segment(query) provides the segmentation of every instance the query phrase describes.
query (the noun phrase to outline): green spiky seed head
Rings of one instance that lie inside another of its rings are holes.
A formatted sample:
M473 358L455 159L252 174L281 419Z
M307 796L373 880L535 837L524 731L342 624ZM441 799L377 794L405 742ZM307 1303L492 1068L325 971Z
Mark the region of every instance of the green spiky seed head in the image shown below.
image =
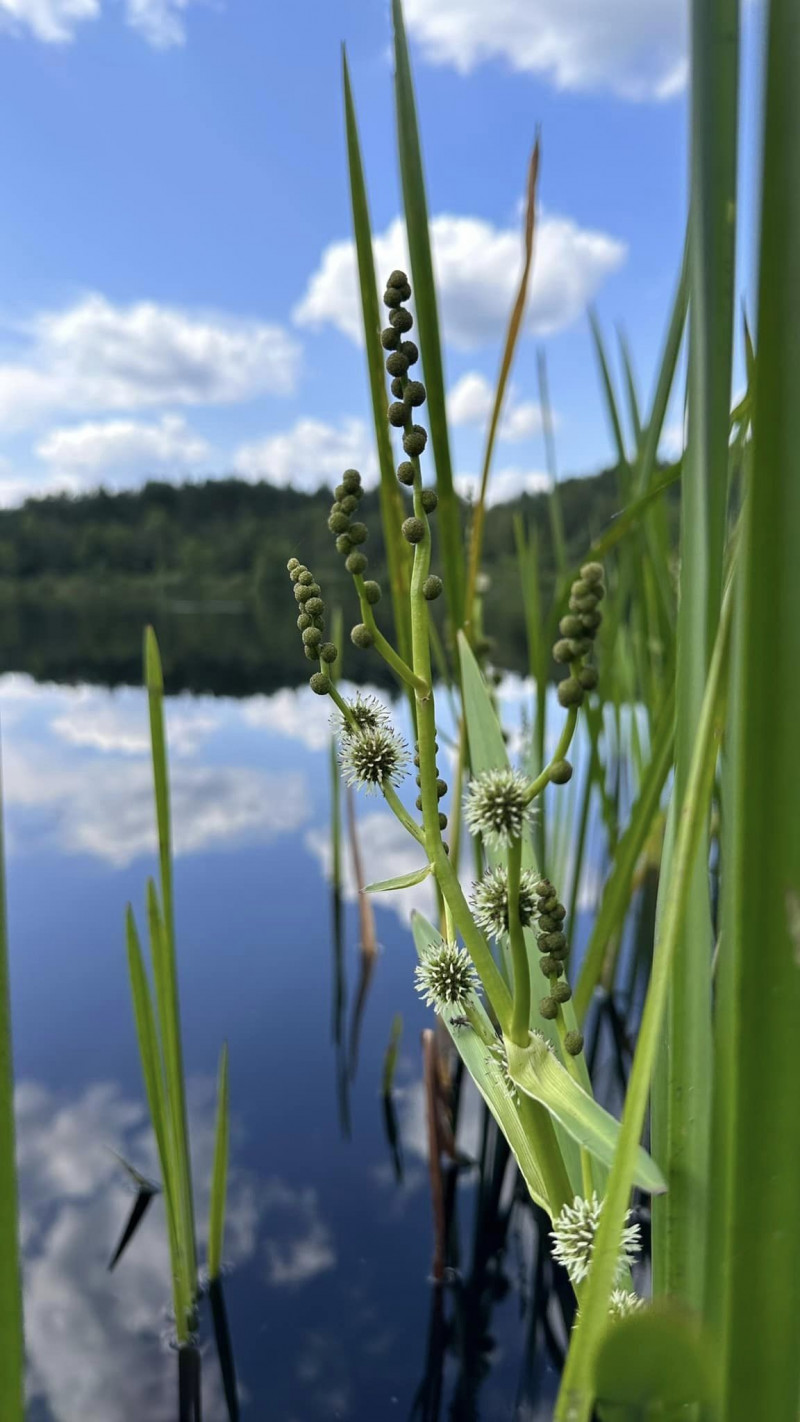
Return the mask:
M375 730L380 728L391 729L391 721L389 713L386 708L375 696L358 692L352 701L348 703L350 718L339 716L335 727L338 733L345 738L360 731ZM351 722L355 722L356 732Z
M374 605L378 603L381 597L381 588L379 583L374 580L369 580L364 583L364 593L369 604Z
M425 403L426 397L426 392L424 384L419 381L413 380L408 382L405 391L405 398L408 404L413 407L418 407Z
M421 501L424 511L429 514L436 510L438 503L438 495L434 489L430 488L421 490Z
M598 673L596 668L590 666L586 666L581 669L578 675L578 679L584 690L592 690L597 687L599 679Z
M421 425L415 425L403 435L403 447L406 454L413 457L418 457L422 455L426 446L427 440L427 432Z
M562 785L567 783L571 780L573 772L573 768L570 762L566 758L554 763L551 769L550 776L551 782L558 785Z
M494 847L505 845L520 837L532 813L527 795L528 783L524 775L509 769L498 769L485 772L473 779L469 787L465 815L468 826L473 834L481 834L488 843Z
M572 1056L578 1056L583 1051L584 1043L583 1035L578 1031L571 1031L566 1034L564 1041L564 1047L568 1054Z
M324 673L320 671L312 675L309 681L310 688L318 695L327 695L331 689L331 682L329 677Z
M369 628L363 623L355 625L351 631L351 641L359 648L366 649L372 646L374 639L373 634Z
M343 474L341 482L345 489L348 493L355 494L361 491L361 476L358 470L352 469L347 469Z
M485 933L495 938L499 938L508 932L509 915L507 870L499 867L487 872L479 882L473 885L471 900L475 921ZM532 923L535 913L535 900L536 880L533 871L526 870L521 873L518 903L518 912L521 925L525 927Z
M402 378L407 373L408 367L408 361L404 354L400 351L394 351L386 358L385 367L389 375L396 378Z
M389 405L387 412L388 421L394 427L399 428L403 428L406 422L408 412L404 401L395 401Z
M313 617L321 616L324 613L325 607L324 601L320 598L315 596L308 599L305 605L306 612Z
M341 533L336 539L335 545L337 552L343 555L348 554L352 549L352 543L347 533Z
M436 575L432 574L423 582L422 590L425 599L431 601L436 599L441 595L443 588L443 584L441 578Z
M397 472L398 481L407 486L412 486L415 478L415 470L413 464L407 461L403 461L398 467Z
M591 562L584 565L580 570L580 577L583 582L592 585L604 582L604 570L602 564L595 562Z
M480 982L467 952L452 942L443 942L428 947L415 972L416 987L426 1004L441 1012L446 1008L464 1008L471 1002L480 986Z
M559 682L557 689L558 700L562 707L566 708L574 706L580 706L584 697L584 692L578 680L571 676Z
M621 1288L612 1290L609 1300L609 1318L615 1321L620 1321L643 1309L645 1305L644 1299L633 1292Z
M401 307L390 312L389 319L390 324L395 331L404 334L411 330L414 324L412 314L407 310Z
M564 664L568 664L573 658L573 645L572 641L565 639L560 639L554 644L552 652L553 658L557 663Z
M366 555L357 551L353 551L347 557L345 561L345 566L348 572L354 575L362 574L368 566L368 561Z
M368 530L365 524L358 522L354 522L350 527L348 531L349 537L352 544L357 545L363 544L366 540L368 536Z
M312 626L312 619L307 613L301 612L297 619L297 628L302 632Z
M419 360L419 350L415 343L411 340L406 340L401 343L399 347L400 352L406 357L409 366L413 365Z
M401 783L407 772L409 758L407 746L389 725L382 724L374 728L352 733L340 742L340 762L346 783L371 791L377 790L382 785Z
M582 626L580 618L573 614L567 614L559 621L559 629L563 637L568 638L580 636L582 632Z
M331 664L335 662L338 656L338 650L335 644L331 642L325 642L319 648L319 659L327 664Z
M554 1020L558 1015L558 1006L557 1002L553 996L549 995L541 999L539 1007L541 1016L546 1020Z
M404 538L411 544L416 544L422 541L425 536L426 529L422 519L413 516L408 518L403 522L401 530Z
M398 268L392 271L387 280L387 288L402 288L408 285L408 277L406 273Z
M557 1003L562 1004L570 1000L572 995L572 991L570 985L565 981L559 981L552 987L552 995L555 999Z
M382 330L381 335L381 343L384 349L391 351L397 349L400 344L400 332L396 330L391 325Z
M321 632L315 627L309 625L302 633L302 641L305 646L313 648L320 646L322 638Z
M346 532L349 527L349 518L343 511L331 513L328 519L328 527L331 532L338 535Z

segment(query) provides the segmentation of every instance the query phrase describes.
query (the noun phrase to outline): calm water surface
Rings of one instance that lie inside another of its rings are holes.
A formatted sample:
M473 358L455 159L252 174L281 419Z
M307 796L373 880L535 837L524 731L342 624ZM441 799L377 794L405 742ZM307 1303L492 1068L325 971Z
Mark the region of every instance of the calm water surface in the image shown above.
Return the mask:
M533 1213L522 1200L511 1208L508 1173L500 1210L475 1228L481 1192L469 1160L478 1156L482 1123L476 1098L465 1092L458 1135L462 1157L450 1258L458 1262L443 1296L431 1286L432 1232L419 1040L431 1017L412 990L414 956L408 926L411 892L374 903L379 955L366 985L349 855L338 972L330 880L330 784L328 706L303 688L241 698L174 696L168 700L182 1011L202 1233L212 1152L214 1078L219 1044L230 1042L232 1122L226 1292L246 1417L282 1422L427 1418L538 1419L550 1416L555 1379L542 1329L557 1343L561 1316L552 1308L531 1346L531 1294L542 1281ZM152 1179L159 1175L144 1107L127 981L122 912L129 899L141 914L146 876L154 870L154 837L145 698L140 689L42 684L14 672L1 678L9 905L31 1422L166 1422L176 1417L175 1360L168 1346L169 1269L158 1199L114 1274L106 1267L132 1199L115 1151ZM359 799L358 830L367 881L417 867L415 848L378 801ZM394 1153L387 1138L381 1094L382 1065L394 1015L404 1018L394 1097L400 1138ZM207 1419L224 1417L216 1358L208 1347L204 1364Z

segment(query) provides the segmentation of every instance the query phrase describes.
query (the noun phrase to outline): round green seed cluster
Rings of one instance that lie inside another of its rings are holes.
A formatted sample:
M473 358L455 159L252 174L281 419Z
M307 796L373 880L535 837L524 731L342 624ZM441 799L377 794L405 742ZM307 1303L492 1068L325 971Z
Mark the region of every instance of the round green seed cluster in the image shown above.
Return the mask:
M294 587L294 594L298 607L297 625L300 632L306 658L313 663L319 663L320 669L310 677L311 688L319 695L327 695L331 688L330 678L323 669L323 665L330 665L336 660L338 653L334 643L324 640L324 617L325 607L320 588L309 569L296 558L290 558L286 566Z
M416 744L413 760L416 771L416 783L420 791L416 800L416 809L421 812L423 808L423 803L421 793L421 781L419 743ZM447 782L439 774L438 765L434 761L434 769L436 777L437 800L441 800L448 790ZM438 815L438 824L441 832L447 827L448 819L444 812L440 811ZM439 749L438 743L435 739L433 743L434 754L437 754Z
M602 620L601 602L605 595L604 572L601 564L592 561L581 568L580 577L573 582L569 602L569 610L559 623L560 638L553 647L553 657L558 663L571 665L572 673L558 684L558 696L563 707L580 706L586 692L597 687L598 675L595 667L583 665L583 660L591 651Z
M538 916L537 935L537 945L541 956L539 961L541 971L550 981L549 993L539 1001L540 1013L545 1020L555 1020L558 1016L560 1007L571 998L572 992L565 976L569 948L564 929L566 911L549 879L543 878L538 882L536 890L536 904ZM564 1047L570 1055L578 1055L583 1047L583 1037L578 1031L569 1031L564 1038Z

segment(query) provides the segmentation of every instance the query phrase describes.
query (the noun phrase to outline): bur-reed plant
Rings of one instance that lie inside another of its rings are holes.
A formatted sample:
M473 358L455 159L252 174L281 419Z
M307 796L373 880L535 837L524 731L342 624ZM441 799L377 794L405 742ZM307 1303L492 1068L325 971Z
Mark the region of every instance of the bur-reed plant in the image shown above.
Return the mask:
M667 1417L796 1422L800 1385L800 1223L800 1116L792 1101L799 1070L800 765L797 761L800 431L794 382L800 365L800 90L800 11L786 0L768 4L757 331L744 326L744 391L733 406L739 14L735 0L693 0L691 32L691 194L686 244L652 395L643 402L627 340L620 336L621 398L606 334L594 315L590 326L616 454L620 513L595 539L580 570L566 566L545 356L537 365L552 483L550 548L520 520L514 530L535 695L528 745L512 765L497 714L482 622L480 550L494 439L535 257L535 205L541 153L537 145L529 176L520 285L504 347L477 504L464 537L453 493L442 356L416 104L400 0L393 0L397 134L411 273L391 272L383 295L389 323L378 330L366 196L352 89L346 74L348 152L373 408L380 425L379 361L387 363L386 427L378 430L382 487L387 479L387 435L403 440L395 475L408 500L403 516L383 499L384 537L410 575L401 611L398 579L391 573L396 639L387 636L378 585L368 577L368 530L357 517L361 476L348 470L336 492L330 527L353 579L361 616L350 633L356 648L384 658L412 702L413 745L406 746L386 713L345 698L327 673L321 591L297 559L290 564L315 691L335 701L342 768L350 782L379 793L420 849L419 869L370 886L376 893L434 880L441 912L437 926L414 915L418 989L439 1015L513 1154L531 1195L553 1220L555 1254L567 1267L580 1303L555 1413L558 1422ZM594 1101L581 1032L596 999L631 987L631 937L649 973L621 1126ZM645 1303L631 1291L629 1212L633 1189L652 1195L653 1300ZM578 978L567 967L591 841L600 827L604 876ZM437 696L455 701L455 783L450 801L439 758ZM689 435L686 453L668 465L659 457L668 409L683 397ZM541 571L545 558L558 569L556 597L544 604ZM411 759L417 775L415 812L402 792ZM554 729L548 684L556 674L560 722ZM642 1147L652 1106L655 1163ZM677 387L687 329L686 394ZM444 593L446 618L431 618ZM577 774L569 763L578 732Z

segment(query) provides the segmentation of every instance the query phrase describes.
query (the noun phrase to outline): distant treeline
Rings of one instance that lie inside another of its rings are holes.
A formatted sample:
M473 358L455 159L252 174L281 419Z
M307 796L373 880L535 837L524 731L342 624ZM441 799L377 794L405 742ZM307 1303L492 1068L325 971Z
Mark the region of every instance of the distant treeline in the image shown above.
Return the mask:
M149 482L138 491L30 498L20 508L0 510L0 662L42 676L88 676L92 659L107 667L110 681L138 678L139 632L144 615L162 625L176 657L176 681L186 683L177 673L191 625L191 659L194 666L203 646L216 668L226 643L221 681L234 676L234 661L246 686L278 680L296 659L295 607L284 565L295 554L312 568L329 606L340 605L346 618L358 619L352 584L327 528L331 492L308 494L233 477L183 485ZM554 570L547 494L534 494L489 509L486 522L483 565L489 581L484 601L486 631L497 641L497 659L506 666L525 666L525 629L515 550L514 520L521 515L530 533L537 530L544 593L553 582ZM621 509L617 471L609 469L594 476L564 480L558 487L569 562L578 565L590 544ZM365 495L358 515L369 528L370 576L382 579L385 570L377 492ZM239 640L253 648L254 618L258 625L258 661L245 673ZM385 627L391 622L388 595L380 610ZM201 602L206 635L199 631L196 613ZM464 533L468 536L470 508L463 505ZM245 621L224 615L235 610L246 614ZM210 665L200 680L214 682ZM59 645L66 665L56 667ZM445 574L434 547L434 566ZM43 666L30 665L41 650Z

